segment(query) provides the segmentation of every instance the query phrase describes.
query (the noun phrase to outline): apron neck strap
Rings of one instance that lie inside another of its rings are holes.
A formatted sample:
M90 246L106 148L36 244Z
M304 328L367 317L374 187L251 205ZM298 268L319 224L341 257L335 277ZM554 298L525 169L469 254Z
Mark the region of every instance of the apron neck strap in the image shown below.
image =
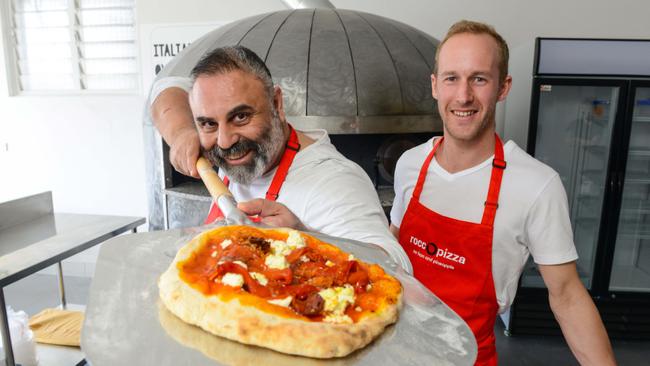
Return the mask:
M503 143L495 132L495 149L489 187L481 224L492 226L496 215L496 211L498 207L498 200L503 173L507 165L504 159ZM444 137L440 137L434 144L433 148L425 160L420 171L416 185L412 197L418 201L420 200L420 196L424 186L429 166L439 146L443 143Z
M418 179L413 193L412 197L418 201L419 201L421 193L423 189L424 184L430 163L436 152L438 148L441 144L444 138L443 136L435 141L433 148L425 160L419 173Z
M485 225L493 226L494 220L496 215L496 211L498 207L498 201L503 173L506 168L507 164L504 158L503 144L498 135L495 132L495 151L492 163L492 168L489 188L486 200L484 204L485 207L481 223Z
M265 199L274 201L279 197L279 193L288 173L290 167L301 146L295 129L289 124L288 124L290 131L290 135L277 169L272 181L266 193Z

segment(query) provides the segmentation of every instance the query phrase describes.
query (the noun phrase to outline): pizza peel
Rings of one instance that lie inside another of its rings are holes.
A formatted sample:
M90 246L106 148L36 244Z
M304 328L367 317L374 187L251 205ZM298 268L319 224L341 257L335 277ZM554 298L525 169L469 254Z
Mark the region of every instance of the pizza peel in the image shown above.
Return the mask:
M311 366L385 366L418 365L470 366L474 364L477 348L472 332L463 320L418 281L404 271L379 246L317 233L308 234L326 242L335 243L343 250L366 262L381 264L388 273L396 277L404 285L403 305L398 321L368 346L345 357L326 360L320 360L284 354L258 347L242 344L213 335L178 319L160 304L157 282L159 277L169 266L178 250L198 234L207 229L200 227L149 232L119 236L102 244L88 298L81 341L81 347L92 366L133 365L180 366L224 366L228 365L249 366L271 365L276 366L306 365ZM219 220L210 227L228 225L224 220Z
M242 344L213 335L178 319L161 304L158 296L157 279L169 265L180 248L208 227L200 227L143 233L117 237L104 243L99 254L86 310L81 345L89 361L96 366L106 366L118 364L136 364L166 366L191 365L247 365L256 366L264 364L281 366L302 365L316 366L389 365L473 365L477 354L477 346L471 331L464 321L417 280L402 269L387 252L377 245L310 232L309 234L323 241L336 244L339 248L366 262L381 264L387 272L397 278L403 285L403 306L397 322L389 327L371 344L343 358L322 360L284 354L258 347ZM209 227L237 224L265 226L253 223L237 206L234 198L207 160L201 158L196 166L210 193L224 214L226 220L218 220Z

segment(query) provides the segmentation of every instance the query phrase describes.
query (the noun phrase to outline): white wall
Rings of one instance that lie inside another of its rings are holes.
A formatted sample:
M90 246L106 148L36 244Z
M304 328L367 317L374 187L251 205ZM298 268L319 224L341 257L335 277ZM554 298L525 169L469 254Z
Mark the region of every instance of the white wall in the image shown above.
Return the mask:
M0 202L47 190L53 191L55 210L67 212L147 216L141 117L143 112L144 95L60 96L52 97L8 97L5 72L0 72ZM330 0L336 7L372 13L402 21L441 39L450 25L457 20L465 18L487 22L495 26L511 45L511 72L514 78L514 85L506 104L500 108L498 129L506 136L525 146L529 110L534 37L538 36L618 38L650 38L650 2L643 0L606 1L602 0L545 1L495 0L472 1L468 0ZM281 0L137 0L137 24L146 24L232 21L258 13L286 9ZM3 52L0 56L0 70L5 71Z

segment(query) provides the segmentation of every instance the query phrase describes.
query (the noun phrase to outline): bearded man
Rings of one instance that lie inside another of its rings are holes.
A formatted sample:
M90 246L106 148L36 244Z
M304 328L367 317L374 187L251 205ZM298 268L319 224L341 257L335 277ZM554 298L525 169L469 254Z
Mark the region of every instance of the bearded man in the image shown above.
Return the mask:
M227 183L240 208L249 215L259 215L263 223L275 226L279 224L380 245L407 271L411 270L408 258L388 229L388 223L369 177L358 165L347 159L337 151L324 130L297 131L286 121L281 88L273 85L270 72L262 60L253 52L245 47L236 46L215 49L203 57L191 72L191 88L189 95L182 79L163 79L154 86L155 99L152 105L154 123L170 147L170 161L179 172L196 177L195 163L200 153L221 169L219 174ZM217 206L213 203L206 224L221 217ZM287 222L287 213L292 216Z

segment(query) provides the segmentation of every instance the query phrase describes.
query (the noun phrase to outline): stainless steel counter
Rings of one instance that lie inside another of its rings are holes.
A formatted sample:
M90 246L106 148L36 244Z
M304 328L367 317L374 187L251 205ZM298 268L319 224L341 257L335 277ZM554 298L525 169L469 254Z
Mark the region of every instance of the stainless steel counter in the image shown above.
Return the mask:
M145 223L145 219L141 217L132 217L97 215L54 213L52 209L51 194L48 192L0 204L0 325L6 357L5 363L10 366L15 365L11 347L3 288L8 285L49 266L58 263L67 258L122 233L132 230ZM60 276L61 291L63 289L62 275Z
M378 246L316 234L319 238L332 242L363 260L382 264L386 270L397 277L404 286L404 307L397 322L369 346L344 358L329 360L319 360L287 355L261 348L241 344L212 335L197 327L186 324L168 311L159 301L157 280L172 261L178 249L204 228L194 228L144 233L114 238L106 242L101 248L87 306L81 342L82 348L92 366L132 365L306 365L473 365L477 350L475 340L469 328L460 318L412 277L406 274Z

